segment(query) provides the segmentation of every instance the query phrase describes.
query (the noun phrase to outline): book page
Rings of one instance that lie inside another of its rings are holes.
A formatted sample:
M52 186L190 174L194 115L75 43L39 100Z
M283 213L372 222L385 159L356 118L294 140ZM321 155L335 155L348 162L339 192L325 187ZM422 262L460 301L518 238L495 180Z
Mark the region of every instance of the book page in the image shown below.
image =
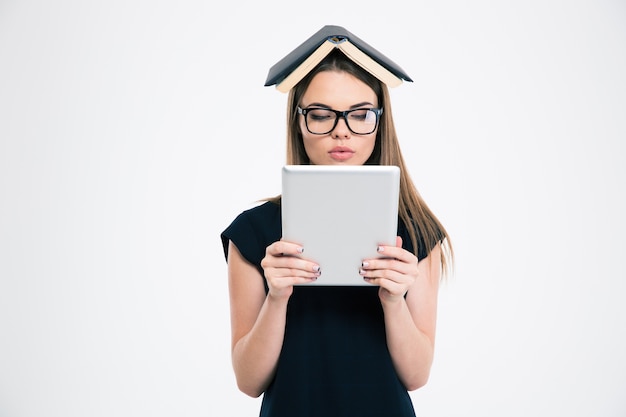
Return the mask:
M350 59L351 59L384 83L389 87L395 87L401 84L403 81L358 48L348 40L337 45Z
M331 50L337 46L336 44L329 40L324 42L293 71L275 87L284 94L292 88L303 78L325 57L329 54Z

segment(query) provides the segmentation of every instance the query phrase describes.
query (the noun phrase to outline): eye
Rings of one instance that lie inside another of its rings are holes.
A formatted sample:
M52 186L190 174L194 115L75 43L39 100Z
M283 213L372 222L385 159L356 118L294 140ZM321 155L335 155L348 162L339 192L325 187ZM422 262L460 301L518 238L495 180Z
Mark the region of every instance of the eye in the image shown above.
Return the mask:
M360 110L350 113L349 117L352 119L359 121L361 121L365 119L366 117L366 111L363 111Z
M349 113L348 117L352 120L362 122L370 122L375 119L375 113L367 109L358 109Z
M308 109L307 112L307 116L308 116L310 120L317 121L323 121L336 118L335 117L335 113L331 111L324 109Z

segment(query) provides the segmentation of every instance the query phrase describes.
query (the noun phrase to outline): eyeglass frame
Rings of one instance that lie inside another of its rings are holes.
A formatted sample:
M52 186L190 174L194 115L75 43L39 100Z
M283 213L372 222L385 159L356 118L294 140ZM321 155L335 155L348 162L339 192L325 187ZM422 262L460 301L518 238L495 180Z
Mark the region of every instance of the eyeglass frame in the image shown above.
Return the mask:
M349 110L339 111L324 107L309 107L304 109L297 105L296 109L298 114L304 116L305 125L308 132L314 135L325 135L333 131L337 126L339 118L342 117L346 125L350 132L356 135L365 135L372 134L377 128L379 124L381 116L383 112L383 108L371 108L363 107ZM326 110L335 113L336 117L333 125L331 129L324 133L317 133L313 132L309 129L306 115L309 110ZM365 110L374 112L376 119L373 129L367 133L357 133L351 128L347 118L348 114L360 110Z

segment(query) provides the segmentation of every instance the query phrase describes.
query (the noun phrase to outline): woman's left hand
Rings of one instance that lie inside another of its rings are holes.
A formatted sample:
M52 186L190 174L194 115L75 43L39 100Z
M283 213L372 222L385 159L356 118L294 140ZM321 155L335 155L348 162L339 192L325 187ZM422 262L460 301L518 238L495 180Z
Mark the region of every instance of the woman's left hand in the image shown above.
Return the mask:
M416 256L408 251L402 248L402 239L398 236L396 239L396 246L378 246L378 252L383 258L373 258L364 260L360 269L360 273L364 278L366 282L380 286L379 295L382 301L392 301L402 299L412 285L418 278L418 261Z

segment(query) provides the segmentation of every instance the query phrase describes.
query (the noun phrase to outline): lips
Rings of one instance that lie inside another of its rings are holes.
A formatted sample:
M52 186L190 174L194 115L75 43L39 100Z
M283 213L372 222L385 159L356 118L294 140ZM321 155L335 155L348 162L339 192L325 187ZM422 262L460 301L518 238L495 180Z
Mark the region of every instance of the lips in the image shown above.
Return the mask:
M335 160L340 161L344 161L350 158L354 155L354 151L348 147L341 146L337 146L337 147L332 148L329 152L330 157Z

